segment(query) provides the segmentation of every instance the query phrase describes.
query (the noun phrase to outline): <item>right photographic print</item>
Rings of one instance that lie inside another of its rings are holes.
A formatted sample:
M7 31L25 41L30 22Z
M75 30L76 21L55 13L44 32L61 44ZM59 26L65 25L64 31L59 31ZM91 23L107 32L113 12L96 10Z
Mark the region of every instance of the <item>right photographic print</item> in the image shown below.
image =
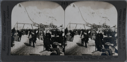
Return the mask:
M69 5L65 10L65 41L65 55L69 55L88 56L118 56L118 50L117 27L117 11L115 7L111 4L107 2L95 1L83 1L79 2L74 2Z

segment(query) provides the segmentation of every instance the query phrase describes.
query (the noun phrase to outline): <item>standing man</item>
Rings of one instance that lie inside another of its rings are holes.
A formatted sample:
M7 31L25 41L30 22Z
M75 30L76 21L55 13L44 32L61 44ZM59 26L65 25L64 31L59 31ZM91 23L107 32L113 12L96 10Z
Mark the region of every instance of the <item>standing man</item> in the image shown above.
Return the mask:
M31 47L31 41L33 43L33 47L35 47L36 35L35 31L30 31L28 38L29 38L29 44Z
M35 47L36 37L36 31L35 29L32 33L32 37L33 41L32 39L33 45L33 47Z
M35 29L33 35L33 47L35 47L35 44L37 39L38 31L37 33Z
M88 37L88 36L86 32L83 32L82 37L82 44L84 47L84 43L85 41L85 46L87 49Z
M22 33L19 29L18 33L19 37L19 41L21 41Z
M50 30L46 31L46 36L44 38L44 46L48 52L50 49L50 47L51 35L49 32L49 31Z
M28 35L29 40L29 44L31 47L32 35L32 31L31 29Z
M31 47L31 41L33 43L33 47L35 47L34 43L35 41L35 35L34 31L32 31L29 36L29 44Z
M96 36L95 43L97 50L97 51L101 51L102 50L102 46L103 34L99 31Z
M65 31L65 36L68 32L68 28L66 28Z

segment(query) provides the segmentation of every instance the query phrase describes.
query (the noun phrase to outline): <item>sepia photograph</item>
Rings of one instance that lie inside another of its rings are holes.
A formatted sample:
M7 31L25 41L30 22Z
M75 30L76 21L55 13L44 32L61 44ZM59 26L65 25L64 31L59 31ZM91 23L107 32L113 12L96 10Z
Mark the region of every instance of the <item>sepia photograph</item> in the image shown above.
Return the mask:
M11 55L44 55L48 56L53 55L64 55L64 38L63 34L64 28L64 11L62 7L58 4L53 2L43 1L31 1L27 2L23 2L19 3L13 8L11 18L12 18L11 27Z
M117 33L117 11L115 7L111 4L106 2L94 1L82 1L80 2L76 2L72 3L66 8L65 13L65 36L66 40L65 45L66 43L65 50L65 55L69 55L88 56L118 56L118 50Z
M1 45L1 60L5 62L12 61L10 62L27 61L45 61L97 61L125 61L126 59L126 6L126 1L100 1L96 0L90 1L83 0L77 1L73 1L75 0L69 1L65 0L61 1L50 0L48 1L1 1L1 30L2 28L1 34L2 38L1 39L2 44Z
M54 55L58 55L62 56L67 55L86 56L118 56L118 48L117 29L117 17L118 15L115 6L107 2L95 1L86 1L74 2L68 5L64 10L61 5L57 4L59 3L44 1L30 1L28 2L22 2L15 5L12 11L11 18L11 55L44 55L49 56Z

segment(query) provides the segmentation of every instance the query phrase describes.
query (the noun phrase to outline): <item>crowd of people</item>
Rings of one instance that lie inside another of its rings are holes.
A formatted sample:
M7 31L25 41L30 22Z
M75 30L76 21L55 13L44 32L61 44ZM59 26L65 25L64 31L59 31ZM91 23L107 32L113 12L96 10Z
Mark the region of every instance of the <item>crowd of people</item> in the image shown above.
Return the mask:
M29 42L29 46L37 47L35 45L35 44L37 40L38 39L43 41L43 44L46 51L49 51L54 52L50 55L60 55L64 50L64 38L63 33L65 33L61 30L56 29L48 30L44 30L40 31L42 30L39 31L38 29L33 29L19 30L15 30L15 28L13 28L12 31L12 39L11 44L13 47L14 41L19 41L20 42L22 35L28 35ZM60 51L61 50L63 51Z
M81 45L86 47L87 49L87 45L90 38L91 39L95 41L95 45L96 51L98 51L102 53L102 55L113 55L114 53L118 53L117 49L115 48L117 45L117 41L116 43L117 39L116 32L115 31L107 30L87 30L83 29L73 30L68 30L66 27L65 32L66 36L65 34L66 40L71 41L72 41L72 40L74 37L74 35L80 35L81 41Z
M33 29L19 30L15 30L15 28L12 29L12 35L11 44L13 47L14 41L21 41L22 34L23 35L28 35L29 43L29 45L30 47L32 42L33 45L31 46L35 47L36 47L35 44L38 37L39 40L43 40L43 45L44 43L45 50L50 51L52 51L51 55L60 55L61 53L60 49L61 47L63 53L65 51L66 41L73 41L74 36L76 35L80 35L81 41L82 46L85 46L86 48L88 47L87 44L89 40L89 38L93 39L95 42L95 44L96 50L102 52L102 51L105 52L109 51L107 52L111 54L107 54L110 55L111 55L115 52L112 51L111 53L111 48L115 48L116 44L116 35L115 37L116 32L106 31L101 31L97 30L99 31L94 30L82 29L68 30L68 29L67 27L64 31L62 30L57 29L45 30L40 31L37 29L35 29L31 30ZM106 37L103 36L108 36ZM116 52L116 49L115 50Z

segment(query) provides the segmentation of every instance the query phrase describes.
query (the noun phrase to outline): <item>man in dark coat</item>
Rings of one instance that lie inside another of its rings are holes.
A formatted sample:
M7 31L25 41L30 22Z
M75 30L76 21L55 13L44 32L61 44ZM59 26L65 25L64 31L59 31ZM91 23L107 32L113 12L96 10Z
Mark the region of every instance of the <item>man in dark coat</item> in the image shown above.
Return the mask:
M33 34L32 36L32 32L31 29L28 35L29 40L29 44L31 47L32 38Z
M88 36L86 32L85 32L81 35L83 36L82 40L82 44L84 47L84 41L85 43L85 47L87 47L88 40Z
M73 38L75 34L74 35L74 31L72 31L71 34L72 38Z
M68 29L66 27L65 32L65 36L68 32Z
M14 27L12 30L12 33L16 33L14 32L16 31Z
M19 39L19 41L21 41L22 33L21 31L18 31Z
M32 42L33 40L33 47L35 47L36 39L37 39L37 35L36 30L35 30L32 35L32 40L33 38Z
M96 36L95 43L97 50L97 51L101 51L102 50L102 46L103 34L99 32Z
M36 35L35 31L30 31L28 36L29 40L29 44L31 47L31 41L33 43L33 47L35 47L35 44L34 44L36 41Z
M51 35L49 32L46 32L46 36L44 38L44 47L47 48L45 49L49 51L50 49L50 47Z
M28 35L28 30L26 30L26 35Z

